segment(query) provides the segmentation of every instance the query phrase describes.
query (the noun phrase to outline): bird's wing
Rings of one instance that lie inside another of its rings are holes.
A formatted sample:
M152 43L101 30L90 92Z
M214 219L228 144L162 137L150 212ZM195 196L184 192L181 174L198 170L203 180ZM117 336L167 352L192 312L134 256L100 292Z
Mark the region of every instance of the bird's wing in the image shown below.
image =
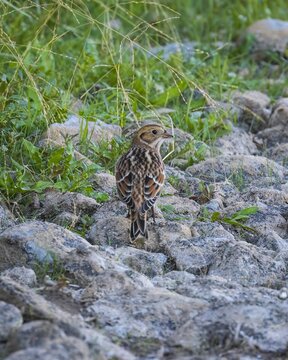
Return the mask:
M135 205L132 198L133 176L133 174L131 170L130 162L126 160L127 161L120 161L118 166L117 164L116 169L116 174L115 174L118 193L120 200L124 202L129 207L133 209Z
M144 198L145 200L141 207L141 212L145 212L151 208L155 203L160 193L160 191L164 183L165 176L163 167L161 166L153 171L153 174L150 174L146 175L144 182Z

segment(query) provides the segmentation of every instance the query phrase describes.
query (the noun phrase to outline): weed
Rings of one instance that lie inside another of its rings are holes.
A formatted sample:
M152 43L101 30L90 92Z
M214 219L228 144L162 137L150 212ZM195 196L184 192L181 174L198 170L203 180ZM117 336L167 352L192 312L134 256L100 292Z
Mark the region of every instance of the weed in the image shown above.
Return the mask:
M238 188L240 192L244 189L246 184L245 182L245 178L243 172L244 171L240 168L231 174L230 179L233 184Z
M47 275L53 280L58 280L65 276L65 270L61 261L55 254L49 253L45 260L37 261L33 264L33 268L36 274L38 281L43 281L44 277Z
M159 205L160 210L166 213L167 214L174 214L176 210L174 206L173 205L169 205L170 204L166 205Z
M249 218L252 215L256 214L259 210L260 209L256 206L251 206L253 207L248 207L236 212L230 216L223 216L220 212L216 212L210 213L205 207L203 210L200 218L200 221L205 221L218 222L222 224L225 224L251 232L255 232L257 231L253 228L246 225L245 224L245 223Z

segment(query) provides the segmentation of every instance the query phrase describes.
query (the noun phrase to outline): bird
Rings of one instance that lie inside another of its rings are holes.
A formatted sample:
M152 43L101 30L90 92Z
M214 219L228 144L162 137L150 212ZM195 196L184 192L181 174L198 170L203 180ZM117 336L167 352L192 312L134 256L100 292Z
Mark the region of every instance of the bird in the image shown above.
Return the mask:
M165 179L165 170L163 161L160 152L161 145L166 140L174 137L164 127L158 124L149 124L143 126L135 133L131 147L128 152L121 156L117 162L115 168L115 173L118 195L121 201L127 205L128 209L128 216L131 220L130 235L130 241L133 242L141 235L148 240L147 219L147 214L148 210L152 210L153 219L155 223L154 205L159 195Z

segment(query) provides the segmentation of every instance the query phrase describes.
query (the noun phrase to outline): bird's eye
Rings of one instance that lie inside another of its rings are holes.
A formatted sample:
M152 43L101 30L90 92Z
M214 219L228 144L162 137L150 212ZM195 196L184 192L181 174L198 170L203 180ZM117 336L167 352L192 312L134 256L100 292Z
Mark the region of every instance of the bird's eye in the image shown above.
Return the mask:
M153 129L155 130L152 130L152 132L155 136L157 134L157 130Z

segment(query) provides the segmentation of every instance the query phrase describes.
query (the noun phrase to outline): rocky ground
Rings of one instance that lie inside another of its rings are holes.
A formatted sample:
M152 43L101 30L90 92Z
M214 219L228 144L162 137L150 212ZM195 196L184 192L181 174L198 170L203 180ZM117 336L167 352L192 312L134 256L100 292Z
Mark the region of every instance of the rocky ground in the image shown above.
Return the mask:
M157 203L158 213L155 225L149 221L150 239L144 244L141 239L131 246L128 237L129 220L125 218L126 207L116 199L114 176L104 173L94 175L97 188L110 194L110 201L100 205L95 200L76 193L47 192L43 201L35 198L32 207L35 220L26 221L13 215L2 203L0 210L0 357L8 360L33 359L106 359L177 359L181 360L222 359L287 359L288 351L288 98L282 98L272 107L268 95L253 91L234 94L232 106L239 120L237 126L233 125L231 133L217 140L209 150L206 160L181 171L177 166L167 166L167 179L163 194ZM62 134L77 134L78 118L70 118L67 124L59 126ZM98 122L97 129L101 136L119 134L122 129ZM42 142L62 142L57 137L59 133L55 124ZM191 140L191 135L176 130L176 144ZM76 228L86 226L85 237L64 228L67 224ZM238 211L257 206L255 211L241 217Z

